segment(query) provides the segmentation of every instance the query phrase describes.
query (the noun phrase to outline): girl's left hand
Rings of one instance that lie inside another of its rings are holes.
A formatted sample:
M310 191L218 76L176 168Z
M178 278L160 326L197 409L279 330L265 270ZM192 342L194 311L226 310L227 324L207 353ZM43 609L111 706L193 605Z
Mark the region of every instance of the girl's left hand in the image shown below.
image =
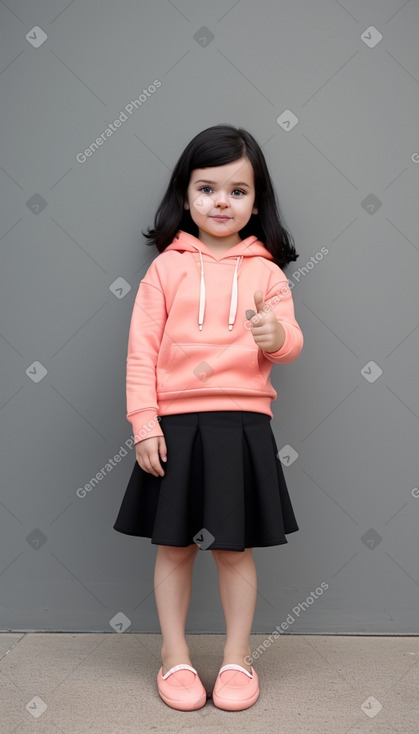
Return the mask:
M267 352L274 352L280 349L285 340L285 332L270 306L264 302L262 291L258 290L254 294L254 300L257 312L251 319L251 332L255 342L259 348Z

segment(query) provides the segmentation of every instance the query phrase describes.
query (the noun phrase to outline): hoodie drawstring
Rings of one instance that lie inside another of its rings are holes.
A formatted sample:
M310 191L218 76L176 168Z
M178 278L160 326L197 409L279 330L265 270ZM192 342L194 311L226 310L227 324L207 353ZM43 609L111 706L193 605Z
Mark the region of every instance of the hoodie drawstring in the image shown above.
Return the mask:
M228 324L228 329L231 331L235 322L237 312L238 296L238 280L237 275L239 263L243 256L236 257L236 264L233 279L231 295L229 319ZM200 295L199 308L199 316L198 321L200 330L202 330L205 310L205 291L204 268L201 250L199 250L201 265Z
M202 330L204 316L205 306L205 286L204 273L203 260L201 250L199 250L200 257L201 261L201 271L200 292L199 315L198 324L199 322L199 329Z
M235 270L233 279L230 308L229 323L229 330L232 330L236 315L237 311L237 300L238 300L237 296L238 290L237 277L237 273L240 257L237 257Z

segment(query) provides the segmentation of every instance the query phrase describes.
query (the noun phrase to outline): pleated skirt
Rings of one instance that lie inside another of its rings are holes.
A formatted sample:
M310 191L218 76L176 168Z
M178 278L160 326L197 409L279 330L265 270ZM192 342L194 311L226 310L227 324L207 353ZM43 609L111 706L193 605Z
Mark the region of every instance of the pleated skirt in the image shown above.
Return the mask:
M201 550L227 550L242 551L246 548L273 546L287 543L286 535L299 530L285 480L269 415L251 411L212 411L161 416L160 424L167 445L167 462L160 461L166 475L156 477L142 469L136 460L113 528L120 533L150 538L153 544L183 547L196 543Z

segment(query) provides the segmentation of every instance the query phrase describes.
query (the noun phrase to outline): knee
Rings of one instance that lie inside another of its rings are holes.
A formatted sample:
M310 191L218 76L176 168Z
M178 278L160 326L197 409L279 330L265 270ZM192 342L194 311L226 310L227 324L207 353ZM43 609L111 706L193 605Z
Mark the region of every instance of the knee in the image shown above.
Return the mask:
M198 546L194 543L185 547L168 546L162 545L158 545L158 553L160 556L164 556L165 560L177 565L184 562L194 559L198 550Z

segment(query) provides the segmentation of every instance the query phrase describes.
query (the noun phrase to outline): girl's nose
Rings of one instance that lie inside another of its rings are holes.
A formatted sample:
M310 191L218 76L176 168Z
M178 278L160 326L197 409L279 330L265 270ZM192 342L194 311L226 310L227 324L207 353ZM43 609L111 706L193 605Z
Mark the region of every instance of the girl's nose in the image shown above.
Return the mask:
M220 204L224 205L228 205L227 197L226 193L220 191L216 194L215 199L215 205L220 205Z

